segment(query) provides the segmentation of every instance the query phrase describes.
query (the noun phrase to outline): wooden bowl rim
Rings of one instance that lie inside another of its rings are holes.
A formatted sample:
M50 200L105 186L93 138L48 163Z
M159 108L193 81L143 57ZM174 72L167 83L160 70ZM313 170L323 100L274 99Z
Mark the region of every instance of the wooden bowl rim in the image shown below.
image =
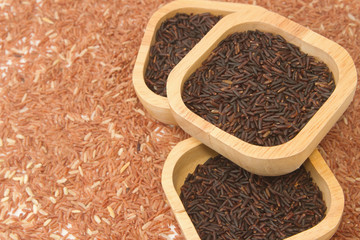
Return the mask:
M311 175L314 178L315 173L319 175L318 179L316 183L323 181L326 185L330 195L329 204L325 218L315 226L307 230L287 238L285 240L312 240L317 239L321 240L330 239L331 237L336 231L340 223L344 208L344 194L340 185L318 150L316 148L309 157L309 160L305 162L305 169L313 168L316 172L312 172ZM169 154L165 162L162 173L162 186L168 201L173 212L186 239L200 239L195 228L182 203L179 196L176 191L174 184L174 170L178 162L180 162L185 154L194 149L202 145L211 151L213 151L194 138L189 138L177 144Z
M299 167L311 153L330 129L340 117L352 100L355 94L357 79L356 70L353 60L346 50L336 43L278 14L268 11L258 13L256 9L248 12L240 11L226 16L215 26L209 32L180 62L173 70L168 77L167 92L170 107L175 119L184 130L201 141L247 170L262 175L279 175L288 173ZM336 80L336 88L329 98L295 137L284 144L268 147L250 144L220 129L194 113L187 108L181 98L183 83L200 64L202 57L209 55L212 49L234 29L240 26L249 26L253 28L270 27L290 36L292 40L284 36L289 42L297 42L304 47L317 50L319 55L324 55L323 58L327 57L327 63L333 72ZM278 170L271 168L274 162Z
M169 104L167 98L153 92L145 83L144 74L145 73L150 49L158 28L164 20L178 12L208 12L216 14L220 12L224 15L228 15L241 9L258 9L263 11L267 11L264 8L257 6L247 4L223 2L200 0L195 1L187 0L176 0L165 5L160 8L153 14L148 23L146 28L134 66L132 77L133 84L136 94L147 111L156 119L164 123L169 124L178 125L171 113Z

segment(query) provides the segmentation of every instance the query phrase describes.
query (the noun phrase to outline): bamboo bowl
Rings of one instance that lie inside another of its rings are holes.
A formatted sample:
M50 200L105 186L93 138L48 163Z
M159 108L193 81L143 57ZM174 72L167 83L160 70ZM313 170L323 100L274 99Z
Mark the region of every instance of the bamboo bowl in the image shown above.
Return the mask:
M165 20L174 16L178 13L197 14L209 12L215 15L222 15L224 16L237 11L241 9L245 11L249 11L256 8L258 12L267 11L264 9L253 5L230 3L211 1L205 1L199 0L195 1L185 0L178 0L167 4L154 13L147 25L136 60L132 76L134 88L137 95L144 107L154 118L164 123L178 125L171 113L167 98L157 94L147 87L144 78L149 57L150 49L155 41L156 33L157 31Z
M357 80L356 70L352 59L345 49L334 42L288 19L270 11L260 12L257 8L250 11L239 11L223 18L178 64L169 75L167 86L167 93L170 107L175 119L181 128L194 137L248 171L260 175L275 176L289 173L298 168L306 160L323 138L344 112L354 97ZM326 63L333 73L336 87L334 91L328 99L304 127L292 140L280 145L269 147L259 146L248 143L220 129L189 110L185 105L181 96L184 83L209 55L218 44L230 34L254 29L281 35L289 42L300 47L302 51L317 58Z
M189 173L193 173L197 165L205 162L211 157L218 155L217 153L204 145L194 138L190 138L177 144L169 155L165 162L162 174L162 186L173 212L186 239L191 240L200 239L195 228L180 199L180 189ZM330 239L337 229L340 223L344 207L344 197L342 189L334 176L319 152L316 149L310 156L308 161L304 163L306 170L310 172L311 176L322 192L324 200L327 206L326 214L324 219L314 227L290 237L286 240L321 240Z

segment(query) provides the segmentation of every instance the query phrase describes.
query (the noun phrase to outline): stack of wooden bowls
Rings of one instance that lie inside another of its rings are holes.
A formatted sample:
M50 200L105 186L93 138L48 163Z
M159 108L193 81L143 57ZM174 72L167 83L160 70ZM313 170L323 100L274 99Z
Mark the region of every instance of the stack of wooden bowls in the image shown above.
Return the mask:
M187 175L193 172L196 166L203 163L212 156L221 154L241 167L255 174L267 176L276 176L289 173L297 169L303 164L310 173L314 181L322 191L327 210L325 218L314 227L287 239L329 239L335 232L340 222L344 206L344 198L342 189L322 157L316 147L344 112L351 102L354 96L357 80L356 71L353 61L347 51L332 41L284 17L260 7L251 5L209 1L199 1L177 0L162 7L153 15L148 24L139 51L133 73L133 84L137 95L147 111L155 118L162 122L174 125L178 124L182 129L193 137L178 144L170 153L165 163L162 178L162 184L170 205L183 232L184 236L188 239L200 239L179 197L180 189ZM280 35L290 43L300 47L301 51L313 56L326 64L334 75L335 83L335 90L299 133L292 140L279 145L268 147L250 144L220 129L189 110L185 105L181 97L184 83L201 65L216 46L230 34L248 30L258 30ZM164 21L178 13L197 14L206 12L224 16L187 55L177 64L168 77L167 86L167 98L156 94L148 88L145 82L145 74L151 47L155 43L156 32Z

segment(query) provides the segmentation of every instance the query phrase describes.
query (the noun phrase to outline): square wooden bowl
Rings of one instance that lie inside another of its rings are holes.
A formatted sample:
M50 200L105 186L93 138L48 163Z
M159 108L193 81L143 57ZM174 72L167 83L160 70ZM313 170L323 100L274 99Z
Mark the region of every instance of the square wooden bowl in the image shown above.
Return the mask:
M180 199L180 189L189 173L193 173L197 165L205 162L211 157L219 154L204 145L194 138L190 138L177 144L171 152L165 162L162 174L162 186L173 212L186 239L191 240L200 239L198 234ZM314 227L290 237L286 240L321 240L330 239L337 229L341 219L344 207L344 197L342 189L334 176L319 152L316 149L310 156L308 161L304 162L304 166L311 176L322 192L324 200L327 206L326 214L324 219Z
M207 13L208 12L212 14L225 16L240 10L249 11L256 8L259 13L266 10L260 7L251 5L243 4L209 1L203 1L199 0L195 1L185 0L177 0L165 5L153 14L147 25L141 44L134 67L132 79L136 94L147 111L156 119L164 123L177 125L176 121L171 113L167 98L155 93L146 85L144 77L148 63L150 50L155 41L157 31L165 20L174 16L178 13L195 14Z
M295 170L306 160L323 138L344 112L354 97L357 81L356 70L352 59L345 49L334 42L284 17L272 12L255 9L247 10L240 10L223 18L182 60L173 70L168 77L167 94L170 107L175 119L181 128L194 137L248 171L260 175L276 176L286 174ZM259 146L248 143L220 129L189 110L185 105L181 96L184 83L196 69L200 67L202 63L218 45L226 37L233 33L256 29L262 31L281 35L289 42L300 47L302 51L326 63L334 76L336 88L328 99L303 128L292 140L280 145L269 147Z

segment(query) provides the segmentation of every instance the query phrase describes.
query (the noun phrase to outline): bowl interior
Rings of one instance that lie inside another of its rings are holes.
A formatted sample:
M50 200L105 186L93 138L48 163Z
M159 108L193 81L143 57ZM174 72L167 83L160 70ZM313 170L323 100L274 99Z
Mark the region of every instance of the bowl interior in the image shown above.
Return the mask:
M216 40L212 39L206 47L206 50L201 53L192 63L191 67L186 72L182 79L181 85L181 89L183 88L183 84L190 76L194 72L201 66L203 61L207 59L213 50L217 47L219 43L233 33L249 31L250 30L259 30L263 32L267 32L276 35L281 35L286 41L295 45L299 47L301 51L325 63L333 74L336 86L339 82L339 66L334 59L329 53L326 49L321 48L313 43L306 41L307 36L310 30L302 26L296 30L296 34L292 31L288 31L288 28L283 28L277 25L272 24L269 22L263 22L250 20L248 21L233 25L229 27L218 35Z
M179 196L180 194L180 189L184 182L188 174L193 173L197 165L205 162L211 157L219 154L210 149L196 140L192 138L180 143L172 150L164 166L162 178L162 185L168 200L182 230L187 239L199 239L196 231L188 215L187 215ZM310 172L314 182L318 185L323 194L323 198L327 206L326 216L321 222L312 228L286 239L296 239L300 240L313 239L329 239L335 232L339 224L342 215L344 204L344 198L342 190L339 184L319 152L315 150L304 164L307 171Z

